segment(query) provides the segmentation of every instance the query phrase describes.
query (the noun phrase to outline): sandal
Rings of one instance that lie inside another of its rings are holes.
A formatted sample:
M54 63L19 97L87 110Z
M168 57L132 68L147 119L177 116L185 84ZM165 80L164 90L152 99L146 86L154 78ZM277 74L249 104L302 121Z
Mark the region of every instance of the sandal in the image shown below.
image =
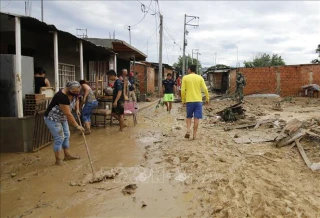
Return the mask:
M189 139L190 137L190 132L187 132L184 137L185 138Z
M81 158L78 156L68 156L64 158L64 161L74 160L79 159Z

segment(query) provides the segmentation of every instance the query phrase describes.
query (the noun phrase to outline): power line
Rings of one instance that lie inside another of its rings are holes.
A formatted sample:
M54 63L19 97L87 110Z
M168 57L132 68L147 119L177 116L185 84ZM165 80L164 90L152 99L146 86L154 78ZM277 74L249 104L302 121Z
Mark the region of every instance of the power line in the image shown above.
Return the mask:
M145 11L151 15L155 15L157 13L155 11L150 8L153 0L151 0L147 11ZM141 7L145 7L145 6L141 1L137 0L141 5ZM155 14L150 14L149 11L149 10L153 12Z
M173 39L175 38L171 36L173 35L169 35L171 34L167 31L166 26L164 29L167 33L170 38L171 38L173 42L180 50L181 52L181 47L177 44L175 39Z
M150 42L150 40L154 35L157 31L159 27L157 27L155 31L153 33L147 40L147 41L144 46L142 49L143 50L147 44L148 42L149 40Z
M168 65L170 62L168 52L166 41L166 38L164 34L163 37L164 35L164 40L165 44L164 42L166 49L167 57L168 61Z
M1 4L1 0L0 3L0 10L5 8L9 6L11 4L11 0L8 1L10 2L6 3L8 4L2 7Z

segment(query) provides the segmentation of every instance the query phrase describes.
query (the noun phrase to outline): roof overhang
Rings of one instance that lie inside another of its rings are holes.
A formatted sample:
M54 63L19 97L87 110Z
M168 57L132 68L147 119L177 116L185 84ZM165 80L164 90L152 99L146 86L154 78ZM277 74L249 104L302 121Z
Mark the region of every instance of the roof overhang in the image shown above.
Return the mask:
M215 70L210 70L206 72L208 73L212 73L210 74L219 73L223 73L230 72L231 69L219 69Z
M102 46L111 50L117 54L119 58L127 60L144 61L146 60L147 56L147 55L142 52L124 41L116 39L87 38L85 39L97 45Z

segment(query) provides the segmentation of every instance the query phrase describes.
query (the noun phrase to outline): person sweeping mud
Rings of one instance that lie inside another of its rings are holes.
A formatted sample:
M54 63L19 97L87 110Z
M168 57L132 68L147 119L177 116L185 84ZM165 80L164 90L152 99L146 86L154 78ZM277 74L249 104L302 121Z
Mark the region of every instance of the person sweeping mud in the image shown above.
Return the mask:
M174 94L176 90L175 90L176 88L174 80L172 80L172 76L169 72L167 75L167 77L162 83L162 90L163 100L166 106L168 112L171 112L172 107L172 103L174 100Z
M187 128L187 133L185 134L185 138L190 138L191 121L194 116L193 137L193 139L196 139L197 129L198 129L199 119L202 119L202 104L203 106L202 98L202 94L201 89L203 90L206 96L206 104L209 104L209 95L207 87L202 76L198 75L195 73L197 65L190 65L188 68L188 75L184 76L182 81L181 92L181 99L183 104L187 103L186 104L187 116L186 122Z
M123 88L124 83L115 75L117 75L115 71L113 70L109 70L108 75L108 76L110 80L115 81L114 83L113 94L113 98L112 113L111 115L119 121L120 129L118 130L122 131L125 126L124 121L124 103L125 99L124 94L124 86Z
M75 107L78 114L79 114L78 101L78 96L80 92L81 85L76 81L66 83L66 87L56 93L52 99L51 102L45 112L44 116L44 120L52 135L54 140L53 144L54 154L55 152L56 165L61 165L64 163L60 158L60 152L63 148L64 154L64 161L79 159L79 156L73 156L69 153L69 149L70 145L69 142L70 134L68 120L71 125L76 127L79 131L84 131L84 128L77 123L74 117L71 112L71 107Z

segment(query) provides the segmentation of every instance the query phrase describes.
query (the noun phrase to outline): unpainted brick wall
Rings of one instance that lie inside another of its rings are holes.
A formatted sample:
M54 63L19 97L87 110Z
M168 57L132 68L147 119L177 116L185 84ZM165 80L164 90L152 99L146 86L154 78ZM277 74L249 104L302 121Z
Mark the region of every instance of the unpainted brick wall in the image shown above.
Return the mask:
M247 95L258 93L262 94L265 93L274 94L278 94L282 96L296 96L302 91L301 88L303 86L311 83L320 85L320 64L308 64L306 65L294 65L274 67L243 68L240 68L240 72L244 74L246 78L246 86L244 89L244 94ZM230 73L230 85L231 93L234 93L236 88L236 71L232 70Z
M138 72L138 75L137 76L140 82L140 84L139 88L140 94L146 94L147 92L146 87L147 89L146 83L147 85L146 74L146 66L141 64L136 64L133 71Z
M155 69L151 67L147 67L147 91L152 93L155 92Z

